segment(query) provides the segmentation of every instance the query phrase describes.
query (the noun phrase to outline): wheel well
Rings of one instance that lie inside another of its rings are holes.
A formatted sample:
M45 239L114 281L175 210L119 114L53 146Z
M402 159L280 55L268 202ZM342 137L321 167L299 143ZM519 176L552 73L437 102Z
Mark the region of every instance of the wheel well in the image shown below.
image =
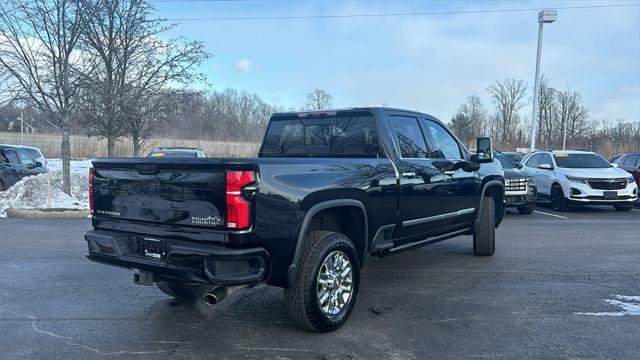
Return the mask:
M494 199L496 215L495 219L496 221L496 228L500 224L503 218L504 214L505 207L504 202L504 191L500 186L496 185L492 185L485 190L484 197L490 197Z
M319 230L332 231L341 233L348 237L353 243L356 248L358 255L358 260L362 266L365 257L366 231L366 225L363 212L360 208L353 206L341 206L339 207L334 207L320 211L313 216L307 228L306 233Z

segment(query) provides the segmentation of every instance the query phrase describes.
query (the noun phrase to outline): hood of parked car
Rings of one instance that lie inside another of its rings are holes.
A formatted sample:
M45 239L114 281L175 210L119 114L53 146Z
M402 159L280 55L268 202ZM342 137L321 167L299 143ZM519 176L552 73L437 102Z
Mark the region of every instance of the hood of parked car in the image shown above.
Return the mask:
M572 176L588 178L624 178L629 177L629 173L628 173L622 169L614 167L609 168L588 168L583 169L575 168L556 168L564 174Z
M504 177L507 179L518 178L526 178L531 176L531 175L528 171L521 169L503 169L504 173Z

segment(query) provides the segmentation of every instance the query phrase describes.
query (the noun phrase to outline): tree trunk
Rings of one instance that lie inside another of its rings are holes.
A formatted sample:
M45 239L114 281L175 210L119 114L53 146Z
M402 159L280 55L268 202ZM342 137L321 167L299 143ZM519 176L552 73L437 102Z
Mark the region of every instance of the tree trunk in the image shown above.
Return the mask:
M139 157L140 155L141 145L139 135L137 132L133 132L132 134L133 152L133 156L135 157Z
M116 142L116 138L114 136L110 135L108 136L107 137L107 157L113 157L114 155Z
M71 157L70 139L69 132L65 126L62 130L61 155L62 161L63 183L63 190L66 194L71 195L70 159Z

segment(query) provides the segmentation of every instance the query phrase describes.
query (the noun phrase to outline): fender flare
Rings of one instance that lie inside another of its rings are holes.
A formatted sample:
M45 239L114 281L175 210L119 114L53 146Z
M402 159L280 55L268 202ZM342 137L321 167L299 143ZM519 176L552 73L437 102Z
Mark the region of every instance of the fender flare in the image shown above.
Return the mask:
M296 244L294 255L291 263L287 271L287 279L290 288L295 281L297 273L297 264L301 255L304 238L312 218L319 212L328 209L332 208L349 206L359 208L362 212L364 220L364 232L365 236L364 249L363 255L366 256L368 248L368 218L366 209L364 205L361 201L353 199L335 199L333 200L323 201L312 206L306 213L301 225Z
M483 187L481 193L479 204L476 210L474 223L473 224L473 229L474 233L477 228L479 219L479 213L482 207L482 204L485 197L486 190L490 187L494 186L498 186L503 189L503 193L505 187L503 182L498 180L491 180L487 182L486 182ZM504 205L503 207L503 211L505 211L506 207Z

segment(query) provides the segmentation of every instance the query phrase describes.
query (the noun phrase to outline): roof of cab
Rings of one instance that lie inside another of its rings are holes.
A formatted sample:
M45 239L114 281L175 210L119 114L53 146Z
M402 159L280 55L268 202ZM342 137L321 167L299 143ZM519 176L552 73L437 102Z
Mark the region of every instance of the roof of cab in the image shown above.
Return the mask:
M354 111L372 111L370 112L379 111L406 112L411 113L418 114L434 118L436 118L435 116L418 111L405 109L396 108L388 107L352 107L350 108L339 108L319 110L312 110L296 111L276 113L273 114L274 117L279 116L290 116L294 115L305 116L308 114L313 114L332 113Z

